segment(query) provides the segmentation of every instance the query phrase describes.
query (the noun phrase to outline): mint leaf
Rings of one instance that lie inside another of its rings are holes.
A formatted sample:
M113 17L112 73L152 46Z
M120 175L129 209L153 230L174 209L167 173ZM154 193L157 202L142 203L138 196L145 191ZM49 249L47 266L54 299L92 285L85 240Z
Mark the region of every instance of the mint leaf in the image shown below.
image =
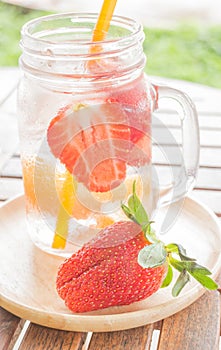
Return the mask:
M184 287L189 281L190 280L189 275L185 269L183 270L182 270L176 281L175 285L173 286L172 293L173 296L176 297L180 294L181 291Z
M161 286L161 288L165 288L165 287L169 286L172 281L173 275L173 270L171 266L172 265L168 265L168 269L167 274Z
M138 263L144 268L151 268L156 267L161 265L166 261L167 253L166 251L163 243L159 241L159 242L151 244L146 246L141 250L140 251L138 255Z

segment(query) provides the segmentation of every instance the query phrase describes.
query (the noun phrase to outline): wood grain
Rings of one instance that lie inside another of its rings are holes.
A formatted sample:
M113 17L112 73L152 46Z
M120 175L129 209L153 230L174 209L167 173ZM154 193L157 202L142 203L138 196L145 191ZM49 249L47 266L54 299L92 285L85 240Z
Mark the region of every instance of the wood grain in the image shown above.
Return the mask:
M20 178L21 180L22 175L22 171L21 162L20 158L16 157L13 157L4 165L1 171L1 176L4 177L8 178L9 177L16 178Z
M195 188L207 190L221 190L221 168L205 168L201 167L198 172L196 182ZM154 169L158 175L159 183L163 183L167 184L171 181L174 181L179 174L180 169L179 167L175 167L162 165L155 165Z
M220 297L218 292L207 292L193 304L181 312L166 319L163 322L158 349L159 350L218 350L220 330L219 307Z
M182 130L173 128L169 129L165 126L164 128L161 127L153 128L152 137L153 135L153 144L157 143L161 145L173 145L177 143L179 146L181 143L181 131ZM220 145L220 130L215 129L217 130L209 131L211 130L200 130L200 136L201 146L212 147L219 147ZM164 131L169 130L169 133ZM172 134L173 138L170 138Z
M89 350L130 350L134 349L138 350L143 350L147 349L147 345L149 346L151 342L152 334L154 328L154 324L137 328L136 328L119 332L112 333L108 332L104 333L93 333L88 349Z
M199 122L200 130L208 130L212 131L215 130L219 130L221 129L220 118L221 117L220 113L212 113L209 111L201 114L200 115ZM167 127L172 128L176 128L180 127L180 121L178 117L177 119L176 113L171 112L171 113L166 112L168 111L161 110L155 114L157 118L153 120L153 125L156 126L160 126L162 121ZM220 111L221 109L221 102L220 104Z
M22 322L19 318L13 315L2 308L0 308L0 350L6 350L11 349L16 341L17 337L19 334L20 328L19 326ZM15 331L19 330L18 332Z
M2 88L0 90L0 106L2 106L5 102L5 101L9 99L9 98L15 90L18 84L19 76L20 78L20 73L17 67L12 67L9 69L6 67L1 67L1 86ZM14 104L12 105L16 105L16 95L14 98Z
M9 198L11 198L15 196L15 195L23 192L24 191L23 186L23 181L22 183L21 179L11 178L1 178L0 176L0 200L3 201Z
M209 167L211 168L216 167L221 167L221 144L219 149L219 147L215 148L203 147L201 145L200 156L200 166ZM174 146L165 145L163 148L164 153L163 154L159 147L153 146L153 163L162 164L168 164L168 159L164 156L166 155L176 153L174 152L178 149ZM173 158L170 163L170 164L175 165L175 164L179 165L179 159Z
M215 149L206 148L202 148L200 155L200 172L206 172L206 175L212 175L207 173L213 171L217 172L219 176L221 169L221 152L219 148ZM168 165L176 165L179 166L179 161L178 156L170 160L170 164L168 162L167 155L176 154L176 146L165 146L163 149L164 154L159 148L155 147L153 149L153 164L164 167ZM22 178L22 173L21 162L19 157L14 157L10 159L6 163L1 170L0 174L2 178Z
M195 189L193 192L193 196L209 207L219 216L221 215L221 190L216 191L212 190L207 190L209 191Z
M31 324L28 329L24 337L20 346L19 350L62 350L78 350L82 349L82 346L86 338L86 333L62 331L47 328L37 325Z

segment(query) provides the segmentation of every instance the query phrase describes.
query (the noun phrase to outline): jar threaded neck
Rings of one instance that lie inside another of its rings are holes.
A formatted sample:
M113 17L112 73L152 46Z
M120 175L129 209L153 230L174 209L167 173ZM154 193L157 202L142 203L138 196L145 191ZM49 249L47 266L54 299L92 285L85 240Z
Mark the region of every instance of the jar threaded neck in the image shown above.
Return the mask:
M118 79L139 70L140 72L145 64L145 57L142 46L144 38L142 26L135 21L124 17L117 16L113 16L107 37L104 41L97 43L91 41L94 26L97 19L97 14L88 14L69 13L63 14L44 16L26 23L23 27L21 32L22 36L20 44L23 52L20 59L20 64L23 70L40 79L44 76L44 79L53 80L64 79L75 80L84 79L84 81L96 79Z

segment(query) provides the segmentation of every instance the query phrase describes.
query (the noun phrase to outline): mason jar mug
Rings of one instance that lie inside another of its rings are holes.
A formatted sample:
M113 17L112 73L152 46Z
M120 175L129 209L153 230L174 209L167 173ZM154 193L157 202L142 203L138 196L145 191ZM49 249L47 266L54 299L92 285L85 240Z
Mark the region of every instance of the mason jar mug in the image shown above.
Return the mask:
M153 85L144 72L146 58L143 51L144 34L141 25L134 20L118 16L113 17L108 34L102 42L92 42L92 35L97 18L97 14L84 14L70 13L42 17L28 22L22 29L20 65L23 75L19 88L18 101L20 145L26 204L27 220L31 238L38 247L50 253L67 256L93 237L99 230L118 221L126 219L121 207L127 200L136 185L136 191L150 217L157 207L183 197L194 183L198 166L199 150L198 123L195 109L190 99L183 93L170 87ZM153 113L158 109L158 101L162 98L172 98L182 107L181 124L183 139L181 174L162 196L153 178L152 155L152 127ZM169 199L168 195L173 189L174 195Z

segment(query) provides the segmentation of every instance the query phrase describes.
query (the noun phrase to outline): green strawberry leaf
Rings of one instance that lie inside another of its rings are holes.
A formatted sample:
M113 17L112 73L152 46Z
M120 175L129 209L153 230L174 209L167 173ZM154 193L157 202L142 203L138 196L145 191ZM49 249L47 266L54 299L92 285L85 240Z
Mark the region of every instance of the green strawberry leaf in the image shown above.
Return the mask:
M131 220L138 224L139 224L138 222L131 211L130 208L123 204L121 204L121 207L127 217Z
M173 267L180 272L182 272L185 268L186 270L186 263L181 261L174 258L170 255L169 258L169 262L171 265Z
M141 204L141 202L136 194L136 183L134 180L133 185L133 191L131 196L129 197L128 202L128 206L131 210L131 211L135 213L137 210L137 209Z
M145 235L147 239L150 243L156 243L160 241L156 238L156 236L155 232L151 227L151 225L152 221L151 221L147 224L142 226L142 229L145 234Z
M128 206L121 204L121 207L125 214L128 218L143 227L142 228L142 229L145 234L147 239L150 243L154 243L158 242L158 240L154 231L153 229L152 231L151 225L152 221L149 221L149 218L141 202L136 193L136 183L134 180L133 187L133 192L131 196L129 197L128 202Z
M214 281L207 275L211 275L211 272L206 268L205 267L198 264L194 261L179 261L170 256L169 259L170 264L176 269L180 272L184 271L184 270L191 275L204 287L210 290L214 290L218 288L218 286L215 281Z
M179 255L181 260L186 261L196 261L196 259L188 257L186 254L186 250L182 247L182 245L174 243L171 243L166 246L167 251L173 253L175 253Z
M138 208L137 206L137 209L135 213L136 220L137 220L140 225L145 225L149 220L147 216L145 215L145 211L142 205L141 204Z
M208 276L200 273L200 272L196 270L190 273L201 285L210 290L215 290L219 287L218 286L215 281L214 281Z
M148 245L141 249L138 255L138 263L144 268L151 268L156 267L161 265L166 262L167 253L166 251L163 243L159 241L159 242Z
M212 274L207 268L198 264L195 259L188 256L186 251L182 245L175 243L165 244L157 238L155 231L151 227L152 222L151 222L141 202L136 193L136 184L134 181L133 186L133 192L128 201L128 206L122 204L122 209L127 217L141 226L144 233L147 239L151 244L146 246L142 249L140 251L138 255L138 263L144 268L151 268L159 266L163 264L167 261L168 265L168 272L162 284L161 288L167 287L171 282L173 278L173 268L179 271L179 275L172 290L172 296L178 296L181 291L189 281L191 276L199 282L204 287L211 290L217 289L219 285L208 276Z
M161 286L161 288L165 288L165 287L169 286L172 281L173 277L173 270L171 266L172 265L168 265L168 269L167 274Z
M131 211L134 215L137 221L140 225L144 225L150 222L147 214L141 202L136 193L136 183L134 180L133 187L133 194L129 197L128 202L128 206Z
M188 272L191 273L196 272L201 274L202 275L211 275L211 272L205 267L196 263L197 262L189 262L187 268Z
M185 269L183 270L182 270L175 283L172 289L172 294L175 298L176 297L180 294L181 291L184 287L189 281L190 280L189 275Z
M171 244L166 245L166 248L169 253L175 253L179 254L178 245L174 243L169 243Z

